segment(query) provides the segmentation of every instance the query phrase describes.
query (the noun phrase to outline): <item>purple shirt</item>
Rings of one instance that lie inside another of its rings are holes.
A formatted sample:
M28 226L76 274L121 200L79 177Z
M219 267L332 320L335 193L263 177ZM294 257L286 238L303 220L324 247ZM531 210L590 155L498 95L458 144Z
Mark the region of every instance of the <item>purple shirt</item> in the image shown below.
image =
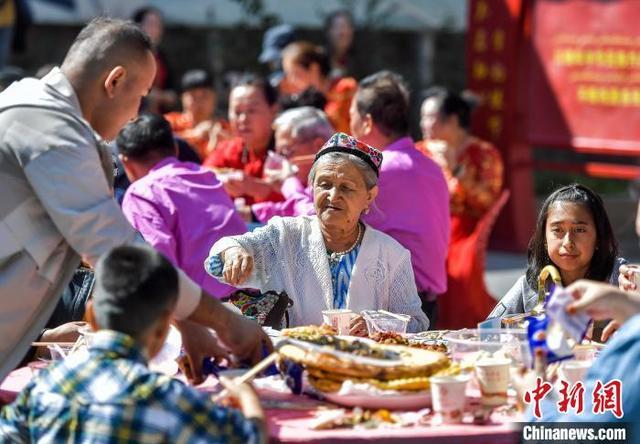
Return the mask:
M305 187L295 175L286 179L283 183L281 191L286 200L279 202L262 202L251 205L251 210L258 221L265 223L274 216L291 217L302 215L312 215L316 213L313 204L312 186Z
M205 271L204 262L212 245L222 237L241 234L247 231L246 225L236 211L233 203L214 173L194 163L178 161L175 157L168 157L157 163L147 175L134 182L127 190L123 200L122 209L129 222L139 231L146 241L162 253L175 265L180 268L192 279L206 291L217 298L226 297L236 289L219 282Z
M450 233L449 193L443 173L437 164L418 151L409 137L399 139L383 149L383 159L378 183L379 192L368 214L363 219L369 225L391 236L411 252L411 258L418 291L428 291L438 294L444 293L447 287L446 262Z

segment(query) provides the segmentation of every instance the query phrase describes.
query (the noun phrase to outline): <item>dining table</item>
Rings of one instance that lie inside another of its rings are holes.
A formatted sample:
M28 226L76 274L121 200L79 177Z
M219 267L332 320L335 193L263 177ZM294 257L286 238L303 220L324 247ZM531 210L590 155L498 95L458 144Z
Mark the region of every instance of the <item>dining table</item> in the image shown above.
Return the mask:
M315 397L259 389L258 393L266 415L271 443L357 443L380 442L409 443L451 443L498 444L519 442L520 434L517 414L493 413L481 424L474 423L473 415L467 413L461 424L436 424L428 409L423 409L426 417L412 425L400 427L354 428L316 429L320 414L329 414L340 415L340 411L347 413L351 408L336 405ZM33 377L39 366L32 365L19 368L10 373L0 385L0 406L12 402ZM220 389L215 377L211 376L196 389L206 392L215 392ZM468 397L467 404L469 408L478 408L480 398Z

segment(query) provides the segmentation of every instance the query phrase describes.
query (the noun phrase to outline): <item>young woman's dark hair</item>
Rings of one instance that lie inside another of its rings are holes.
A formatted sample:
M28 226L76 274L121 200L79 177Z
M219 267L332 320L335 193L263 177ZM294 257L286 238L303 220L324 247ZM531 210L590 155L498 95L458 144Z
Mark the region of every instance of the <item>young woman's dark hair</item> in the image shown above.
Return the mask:
M257 88L262 91L268 105L275 105L278 101L278 92L270 83L267 79L256 74L252 73L243 73L232 85L232 89L242 86L249 86Z
M320 73L325 77L329 75L331 68L330 58L324 48L307 41L299 41L288 44L284 49L282 53L283 58L286 57L290 57L293 63L302 67L307 70L315 63L319 66Z
M528 252L528 267L526 273L526 281L532 289L537 289L538 276L543 267L552 264L547 251L546 240L546 225L550 206L556 202L564 202L580 204L590 211L596 228L596 237L595 250L587 272L585 278L598 281L608 281L618 255L618 245L601 197L596 193L586 186L579 184L573 184L556 189L544 202L537 219L535 232L529 243Z
M479 100L473 93L466 91L459 94L439 86L428 88L425 95L425 99L434 98L438 101L439 114L445 119L454 115L457 116L459 124L464 130L469 130L471 123L471 114L473 110L478 104Z

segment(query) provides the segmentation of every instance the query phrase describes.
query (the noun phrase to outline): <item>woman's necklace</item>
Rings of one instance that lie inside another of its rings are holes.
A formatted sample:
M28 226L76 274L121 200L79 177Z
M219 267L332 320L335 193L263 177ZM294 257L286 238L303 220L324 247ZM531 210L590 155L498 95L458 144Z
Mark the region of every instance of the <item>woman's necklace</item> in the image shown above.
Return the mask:
M327 252L329 259L330 264L333 265L337 263L344 256L348 254L355 249L361 240L362 232L362 228L361 223L358 223L358 234L355 241L347 250L340 252L333 252L327 248Z

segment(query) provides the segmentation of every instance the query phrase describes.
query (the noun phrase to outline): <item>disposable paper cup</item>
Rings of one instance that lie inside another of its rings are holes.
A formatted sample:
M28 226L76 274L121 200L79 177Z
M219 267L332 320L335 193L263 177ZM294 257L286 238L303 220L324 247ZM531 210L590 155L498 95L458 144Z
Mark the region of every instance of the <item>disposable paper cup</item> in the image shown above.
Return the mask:
M463 416L465 401L466 384L470 379L468 375L457 375L455 376L435 376L430 378L433 410L436 414L436 418L437 422L446 424L461 423Z
M510 377L510 368L511 360L507 359L493 358L487 358L478 361L475 366L476 370L476 375L481 393L481 404L488 406L495 406L507 403L507 393Z
M594 360L596 355L597 348L592 345L578 345L573 348L574 356L575 360L580 361L586 361L590 362Z
M337 309L333 310L326 310L322 311L323 319L323 323L330 325L336 329L340 335L348 335L350 328L350 321L355 315L354 311L347 309Z
M584 381L586 374L588 370L592 365L592 363L588 361L568 360L563 362L559 370L561 380L562 379L573 385L579 381Z

